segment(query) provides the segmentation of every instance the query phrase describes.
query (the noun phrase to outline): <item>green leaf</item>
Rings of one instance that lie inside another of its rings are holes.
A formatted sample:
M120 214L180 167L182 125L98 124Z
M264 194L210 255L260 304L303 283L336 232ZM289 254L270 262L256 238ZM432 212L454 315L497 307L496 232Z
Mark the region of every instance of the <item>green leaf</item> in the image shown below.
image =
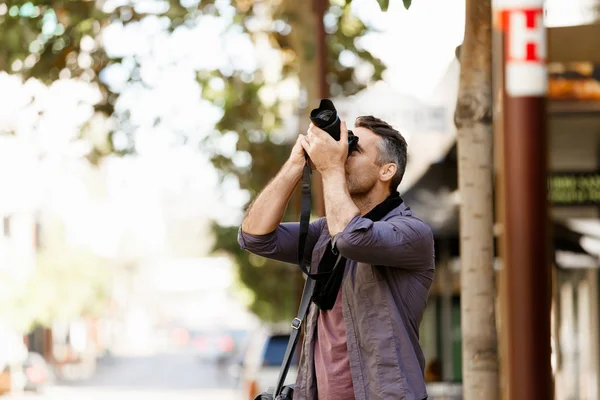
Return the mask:
M404 5L407 10L410 8L412 1L413 0L403 0Z
M389 0L377 0L378 3L382 11L385 12L388 10L389 4ZM407 1L405 0L404 0L405 2Z

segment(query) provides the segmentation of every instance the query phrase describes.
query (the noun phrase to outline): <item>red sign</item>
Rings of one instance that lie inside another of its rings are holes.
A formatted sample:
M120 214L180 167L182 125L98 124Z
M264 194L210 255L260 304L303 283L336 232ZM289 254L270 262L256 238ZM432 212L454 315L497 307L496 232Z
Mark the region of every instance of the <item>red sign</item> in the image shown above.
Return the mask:
M524 8L509 8L500 10L500 17L501 29L505 32L506 82L506 89L509 96L544 96L547 91L547 82L546 61L547 55L546 34L543 19L543 8L535 6Z
M543 10L539 8L531 9L510 9L502 11L502 24L503 28L507 34L506 41L507 61L512 61L545 62L547 54L546 43L543 21Z

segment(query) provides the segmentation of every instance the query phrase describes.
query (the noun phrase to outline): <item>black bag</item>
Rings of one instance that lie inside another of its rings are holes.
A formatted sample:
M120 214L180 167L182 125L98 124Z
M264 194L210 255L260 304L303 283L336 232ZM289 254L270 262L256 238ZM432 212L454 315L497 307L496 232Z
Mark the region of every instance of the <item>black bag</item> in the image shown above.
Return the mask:
M258 395L254 400L292 400L293 396L293 391L294 385L284 386L283 388L280 395L279 395L275 398L273 397L273 393L269 390Z

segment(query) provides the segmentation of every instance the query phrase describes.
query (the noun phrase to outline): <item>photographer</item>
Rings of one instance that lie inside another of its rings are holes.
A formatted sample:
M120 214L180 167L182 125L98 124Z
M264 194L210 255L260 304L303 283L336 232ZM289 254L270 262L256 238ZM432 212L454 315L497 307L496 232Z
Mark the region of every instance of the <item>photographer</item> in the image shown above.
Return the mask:
M356 118L354 134L359 139L355 151L349 151L346 123L341 122L340 141L336 140L323 130L311 124L306 135L300 135L287 162L251 205L239 231L238 240L242 248L259 255L289 263L297 263L299 223L281 223L284 211L295 188L300 181L307 154L314 166L322 174L326 216L311 223L306 241L306 263L312 266L311 272L329 272L327 282L317 281L312 303L305 321L305 335L294 394L294 400L384 400L397 399L418 400L427 399L424 377L425 360L419 342L418 331L434 275L434 244L431 228L412 214L397 192L407 161L407 144L401 134L382 120L369 116ZM332 268L339 256L343 257L339 267Z

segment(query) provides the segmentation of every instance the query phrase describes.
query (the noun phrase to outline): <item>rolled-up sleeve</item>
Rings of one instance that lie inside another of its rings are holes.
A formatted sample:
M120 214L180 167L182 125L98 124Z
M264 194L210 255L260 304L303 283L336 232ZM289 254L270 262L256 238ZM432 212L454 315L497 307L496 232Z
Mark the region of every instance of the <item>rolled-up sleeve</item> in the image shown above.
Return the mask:
M333 240L333 245L344 257L358 262L376 265L382 265L410 269L425 269L430 268L434 253L433 235L429 226L415 217L399 216L386 221L374 221L356 215L349 223L344 230L336 235Z
M264 235L254 235L243 232L241 226L238 231L238 242L241 248L257 255L268 258L288 263L295 264L298 262L298 244L300 224L288 222L282 223L272 232ZM324 223L324 218L322 218L309 224L309 230L306 241L305 256L309 257L320 234Z

